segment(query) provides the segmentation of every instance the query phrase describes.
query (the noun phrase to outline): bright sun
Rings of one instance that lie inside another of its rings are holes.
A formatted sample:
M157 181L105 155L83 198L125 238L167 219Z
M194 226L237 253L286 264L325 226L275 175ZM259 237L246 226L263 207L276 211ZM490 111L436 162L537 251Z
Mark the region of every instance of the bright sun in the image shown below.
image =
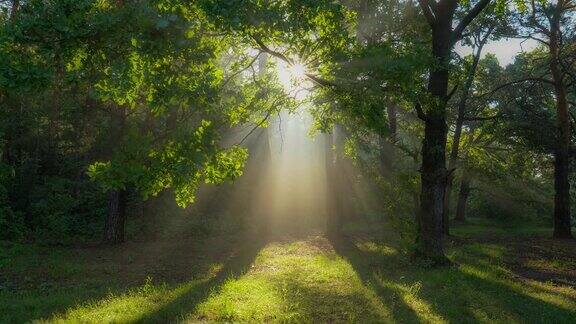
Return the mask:
M305 77L307 72L306 67L302 63L298 62L291 64L279 61L277 65L277 69L278 77L280 82L287 91L292 93L297 91L299 97L305 95L302 90L303 90L303 85L306 81Z
M297 62L289 67L290 72L291 76L295 79L300 80L305 76L306 72L305 66L302 64Z

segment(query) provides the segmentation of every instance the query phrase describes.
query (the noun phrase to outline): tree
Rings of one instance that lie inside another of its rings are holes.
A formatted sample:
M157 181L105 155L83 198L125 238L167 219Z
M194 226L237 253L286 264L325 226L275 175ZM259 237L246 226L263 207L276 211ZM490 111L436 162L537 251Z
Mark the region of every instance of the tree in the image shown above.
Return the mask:
M240 176L248 152L238 145L224 147L219 139L232 125L259 120L263 112L291 105L291 99L273 82L262 83L242 74L249 62L254 63L242 40L217 28L202 9L195 4L173 3L169 1L103 4L90 1L27 1L21 4L18 19L3 26L2 50L3 64L0 86L16 103L9 107L15 109L32 102L35 109L25 111L40 117L25 121L36 144L39 134L46 137L45 154L33 155L40 160L45 173L47 165L54 165L55 172L59 171L58 157L79 161L71 173L84 175L87 168L90 177L110 194L105 237L110 244L123 241L128 196L152 197L167 189L173 190L178 203L183 207L194 201L196 189L201 182L215 184ZM15 157L11 165L16 165L30 153L39 151L31 145L22 145L22 155L11 154L17 148L11 143L4 151ZM63 150L70 138L78 142L77 153ZM24 129L8 125L6 138L13 138ZM85 134L82 127L90 127L91 133ZM25 202L22 209L29 209L30 202ZM12 113L10 118L21 118L18 114Z
M465 30L470 24L489 4L491 0L481 0L475 3L473 7L466 12L454 27L457 10L462 8L458 1L450 0L442 0L438 2L426 0L420 0L419 4L429 26L432 37L431 44L434 61L429 70L429 76L427 90L429 97L424 109L419 101L415 106L419 116L425 122L425 128L422 149L420 210L418 216L418 253L433 264L441 264L446 262L444 255L442 240L443 233L442 222L447 175L445 154L447 133L446 116L446 109L449 98L450 57L455 43L461 39Z
M460 140L466 116L467 106L471 93L474 80L483 49L488 41L496 39L503 31L502 17L495 13L495 6L491 5L470 27L470 31L465 38L463 43L472 47L471 62L464 62L467 68L463 84L460 88L455 121L453 137L452 138L448 164L448 172L444 205L443 218L443 228L444 234L449 235L449 226L451 195L455 171L459 157L460 145ZM459 214L462 221L463 212L464 208L461 205ZM468 182L466 180L464 188L465 189ZM464 190L463 194L468 191ZM498 27L499 30L494 31Z
M546 48L546 55L547 67L542 74L532 75L524 79L524 81L534 81L546 83L552 86L555 98L557 141L554 150L554 181L555 185L554 212L554 238L572 238L571 227L570 198L570 183L569 179L572 147L571 124L569 109L570 105L568 98L569 88L573 79L574 73L572 68L574 51L573 43L569 41L574 35L576 4L571 0L560 0L555 2L545 3L531 2L530 6L525 13L519 16L517 21L520 28L519 33L524 35L524 30L528 29L528 35L523 36L537 41ZM542 72L542 66L538 69Z

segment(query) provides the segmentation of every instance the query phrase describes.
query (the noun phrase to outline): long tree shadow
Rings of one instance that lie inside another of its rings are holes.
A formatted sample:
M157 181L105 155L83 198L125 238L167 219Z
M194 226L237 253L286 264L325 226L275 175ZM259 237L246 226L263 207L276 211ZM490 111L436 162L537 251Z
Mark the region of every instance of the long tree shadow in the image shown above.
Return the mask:
M212 292L217 290L227 279L237 277L246 272L254 261L258 253L270 240L266 219L267 206L269 199L267 192L262 192L261 188L266 188L269 172L269 150L265 131L261 130L255 136L251 136L246 144L251 149L252 153L244 174L237 182L214 188L204 193L195 211L202 215L210 214L211 217L221 217L229 211L237 215L239 211L243 211L250 215L257 215L253 221L259 222L261 226L253 228L245 236L239 244L233 247L232 255L223 262L223 266L214 277L191 285L186 291L168 303L141 317L137 322L173 322L187 314L193 313L197 306L209 297ZM243 216L244 223L251 221ZM169 255L171 251L166 251ZM167 260L171 260L168 255Z
M401 322L418 322L432 318L454 322L517 321L524 322L528 321L566 323L572 322L576 315L576 309L571 307L574 303L566 305L554 300L555 294L543 289L526 290L520 282L515 282L508 272L500 267L489 251L475 250L471 248L461 252L461 256L455 259L456 265L447 268L435 269L424 269L412 264L407 257L395 254L389 255L367 252L359 249L354 240L346 237L339 237L330 239L337 253L349 261L365 283L373 287L383 301L392 305L391 310L395 319Z
M380 268L390 266L385 264L400 262L396 256L392 255L383 255L380 253L363 251L358 248L355 241L351 237L343 235L331 235L329 239L336 253L348 261L359 276L364 284L371 287L378 295L381 299L383 303L390 305L392 316L396 319L400 319L407 322L419 322L418 314L399 298L394 290L385 288L377 282L375 274Z
M194 312L198 305L207 299L211 293L217 290L227 279L237 277L245 273L253 262L261 249L266 245L267 241L266 236L248 239L242 244L236 248L231 257L227 260L215 276L209 279L201 281L188 287L184 292L174 299L156 309L152 312L144 315L136 321L145 323L152 322L174 322L186 315Z

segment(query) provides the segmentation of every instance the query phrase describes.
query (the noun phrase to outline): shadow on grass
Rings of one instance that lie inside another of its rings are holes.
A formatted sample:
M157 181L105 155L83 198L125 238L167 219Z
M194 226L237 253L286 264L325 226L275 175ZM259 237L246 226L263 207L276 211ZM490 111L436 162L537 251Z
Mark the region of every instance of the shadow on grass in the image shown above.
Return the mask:
M0 263L5 263L0 269L0 323L22 323L29 322L48 315L61 312L76 305L85 303L91 300L103 298L110 293L121 293L127 289L121 287L108 285L104 286L97 280L84 276L81 281L76 281L84 269L81 265L69 261L74 256L69 249L51 248L29 244L6 244L0 246L3 254L0 259Z
M370 286L384 303L390 305L391 314L394 319L414 323L419 322L418 314L404 302L399 297L396 291L387 288L381 285L377 282L375 274L382 268L390 267L391 264L399 262L399 258L395 255L385 255L375 252L368 252L360 250L357 246L354 240L346 236L331 236L330 241L334 248L337 254L344 258L350 263L365 285Z
M242 321L265 322L269 321L290 322L387 322L390 317L388 307L378 300L372 289L363 285L360 279L347 262L335 254L329 242L321 236L313 235L305 237L285 236L281 238L275 237L259 256L258 260L246 275L224 283L199 306L196 300L188 302L187 309L191 311L186 318L194 321L203 320L219 322L224 321Z
M122 293L126 291L125 289L114 289L107 287L98 288L86 287L86 289L82 289L76 288L35 288L33 291L25 290L15 292L13 291L0 292L0 323L29 323L34 321L47 315L59 313L77 305L83 304L92 300L99 300L105 297L111 293Z
M508 271L500 267L498 256L492 255L490 251L483 251L477 244L462 250L457 250L457 255L453 259L455 266L436 269L423 269L411 264L407 257L398 254L384 255L360 250L353 239L340 237L331 241L337 253L349 261L366 285L372 286L384 303L390 305L394 320L402 322L412 322L442 320L453 322L471 322L504 321L572 323L576 317L575 301L562 294L548 290L526 285L513 278Z
M355 285L355 279L333 278L333 282L323 282L316 278L317 282L310 284L310 278L315 274L305 265L294 265L291 270L283 274L282 278L273 282L277 290L284 292L285 309L280 318L272 318L273 321L281 321L310 323L315 322L334 323L368 323L389 322L390 316L389 307L374 296L374 292L369 287L363 286L361 280Z
M254 261L257 255L267 242L264 236L258 239L246 240L244 244L236 248L232 256L226 261L223 266L214 277L193 285L186 289L182 294L156 309L152 312L145 314L136 321L139 322L150 323L167 322L174 322L195 311L198 305L207 299L213 291L217 291L222 284L229 278L234 278L239 276L246 272Z

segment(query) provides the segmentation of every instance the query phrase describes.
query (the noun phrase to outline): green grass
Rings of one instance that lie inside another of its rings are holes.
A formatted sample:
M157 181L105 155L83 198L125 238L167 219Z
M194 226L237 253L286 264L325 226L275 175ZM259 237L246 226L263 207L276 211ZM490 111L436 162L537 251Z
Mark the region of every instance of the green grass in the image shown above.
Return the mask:
M502 222L497 220L474 218L468 218L464 224L459 224L452 229L452 234L462 237L469 237L473 238L486 236L488 234L495 236L505 237L516 236L552 236L552 228L535 224L516 222Z
M139 284L125 285L113 283L104 277L83 278L85 270L81 264L73 266L66 278L54 278L55 285L42 288L32 285L0 290L0 322L22 322L34 320L51 323L162 322L359 322L427 322L572 323L576 317L576 292L573 288L544 281L521 279L507 261L510 246L493 241L484 243L470 239L482 234L482 225L471 224L455 229L459 236L469 238L463 243L452 243L447 252L454 266L438 269L426 269L414 265L409 256L401 251L391 238L383 239L383 233L358 233L350 238L332 242L321 236L242 243L233 255L207 267L208 271L201 276L171 284L156 282L151 278ZM65 264L70 261L62 252L54 259ZM566 266L561 259L555 259L555 267ZM25 270L23 265L18 265L18 270ZM25 254L17 263L26 260Z

